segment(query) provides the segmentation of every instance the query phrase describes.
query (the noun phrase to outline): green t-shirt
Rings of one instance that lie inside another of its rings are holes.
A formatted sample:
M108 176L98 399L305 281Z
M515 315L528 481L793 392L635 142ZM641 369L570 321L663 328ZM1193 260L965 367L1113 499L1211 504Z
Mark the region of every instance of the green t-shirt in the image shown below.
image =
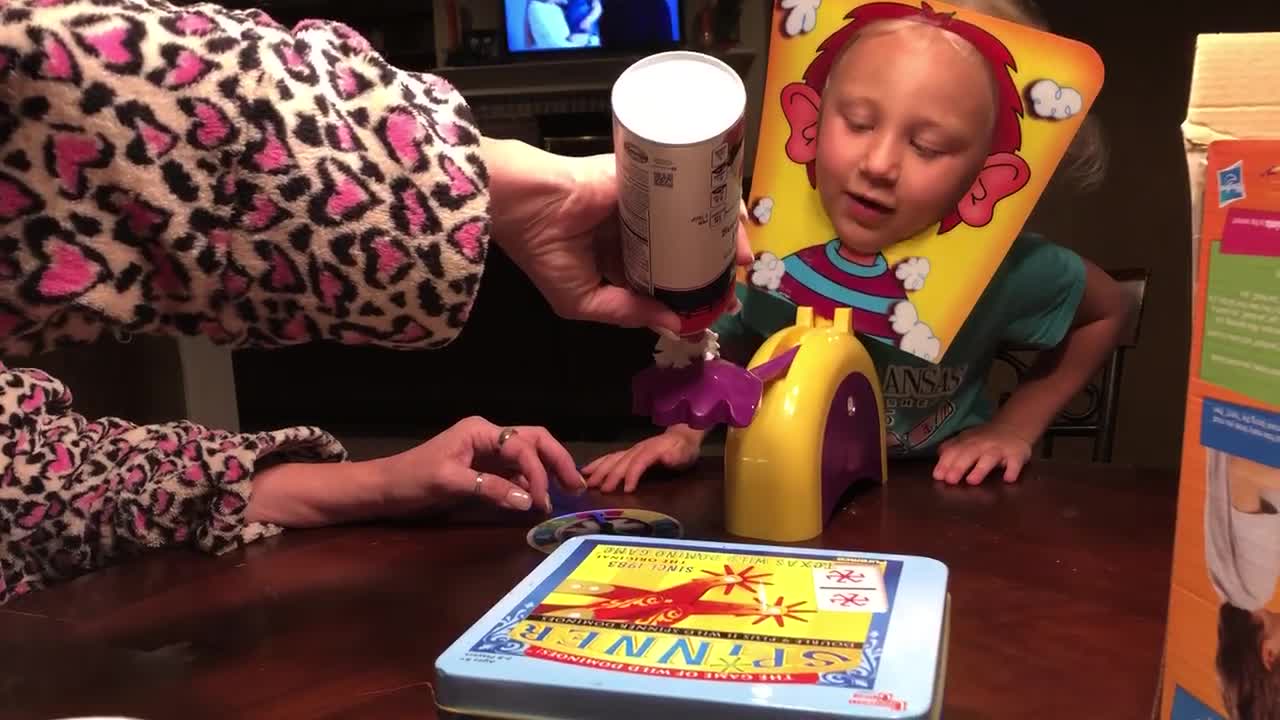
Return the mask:
M899 456L932 454L939 443L968 428L990 421L995 409L986 394L986 385L996 351L1003 345L1015 344L1046 348L1060 344L1073 322L1085 285L1085 265L1078 255L1028 232L1019 236L940 363L932 364L880 340L863 338L879 375L886 407L886 425L889 453ZM731 357L739 352L754 352L763 339L794 323L795 305L782 294L740 284L737 291L744 308L738 314L722 317L714 327L729 359L745 363L749 357Z

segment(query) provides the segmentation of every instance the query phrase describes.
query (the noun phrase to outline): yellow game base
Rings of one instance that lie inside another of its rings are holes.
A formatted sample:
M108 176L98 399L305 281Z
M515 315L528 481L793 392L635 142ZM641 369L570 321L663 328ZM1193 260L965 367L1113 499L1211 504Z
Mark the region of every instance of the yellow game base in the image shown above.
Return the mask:
M884 403L876 370L868 352L852 331L852 314L848 308L838 309L830 322L815 316L812 307L798 307L795 324L774 334L759 349L748 366L754 368L796 350L795 358L782 376L766 382L760 405L749 427L729 429L725 450L725 528L735 536L775 542L800 542L820 535L828 520L823 510L823 463L827 425L846 379L857 374L865 378L874 396L877 436L855 439L874 448L879 455L878 483L888 475L885 453ZM847 399L850 416L857 410L868 412L871 408L855 408L852 395Z

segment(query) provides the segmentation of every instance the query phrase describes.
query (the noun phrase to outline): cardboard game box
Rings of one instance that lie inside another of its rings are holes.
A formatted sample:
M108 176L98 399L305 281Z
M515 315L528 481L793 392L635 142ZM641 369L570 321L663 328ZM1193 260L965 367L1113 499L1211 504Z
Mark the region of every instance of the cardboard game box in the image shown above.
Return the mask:
M1164 720L1247 720L1280 717L1280 241L1280 82L1280 34L1202 36L1198 41L1190 108L1184 129L1197 232L1193 246L1192 338L1172 583L1159 716Z
M502 718L733 718L939 718L949 628L946 566L927 558L773 546L598 535L569 539L455 642L437 661L437 703L452 716Z

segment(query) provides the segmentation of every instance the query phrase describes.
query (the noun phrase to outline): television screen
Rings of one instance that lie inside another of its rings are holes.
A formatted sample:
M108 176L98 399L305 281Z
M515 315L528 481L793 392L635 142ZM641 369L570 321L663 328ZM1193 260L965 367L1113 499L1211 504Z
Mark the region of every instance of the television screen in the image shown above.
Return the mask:
M508 52L514 54L595 49L648 51L672 46L681 42L679 0L504 0Z

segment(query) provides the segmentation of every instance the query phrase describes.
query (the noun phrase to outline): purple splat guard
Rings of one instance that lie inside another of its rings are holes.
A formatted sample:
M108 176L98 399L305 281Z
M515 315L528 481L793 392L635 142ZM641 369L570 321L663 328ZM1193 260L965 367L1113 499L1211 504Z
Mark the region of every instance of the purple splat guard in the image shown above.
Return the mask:
M761 399L763 382L749 371L717 357L709 361L697 361L683 368L653 366L642 371L633 378L633 410L638 414L649 415L658 426L666 427L683 423L697 429L708 429L720 423L726 423L735 427L744 427L750 423Z
M708 361L697 361L683 368L649 366L633 379L633 412L650 416L657 425L667 427L677 424L685 424L702 431L721 423L740 428L750 424L761 400L764 383L785 374L799 348L794 349L749 371L719 358Z

